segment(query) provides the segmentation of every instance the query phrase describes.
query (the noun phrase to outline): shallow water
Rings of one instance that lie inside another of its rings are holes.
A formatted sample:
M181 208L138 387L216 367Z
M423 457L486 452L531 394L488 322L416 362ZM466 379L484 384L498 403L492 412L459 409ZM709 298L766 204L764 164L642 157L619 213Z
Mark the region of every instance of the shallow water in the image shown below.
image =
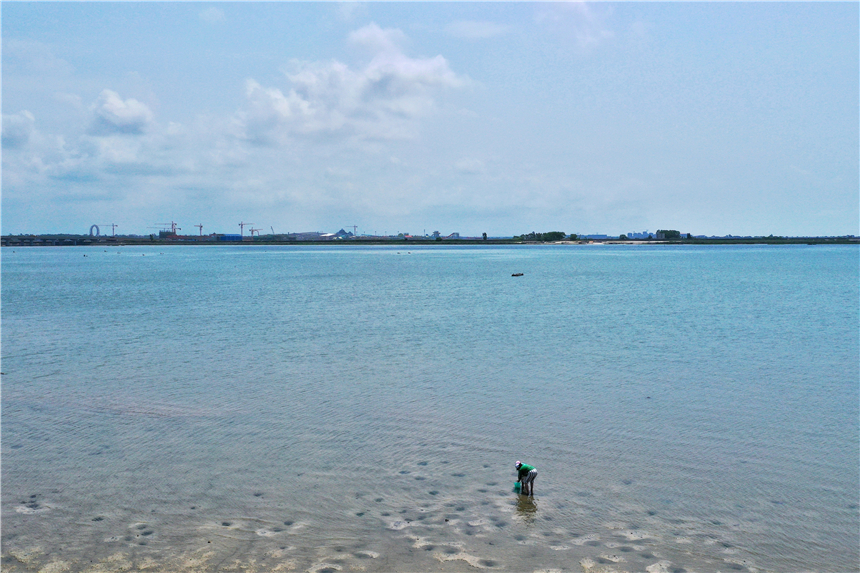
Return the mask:
M741 571L857 571L859 523L858 419L860 262L857 247L570 247L218 247L31 248L2 251L2 564L4 571L244 570L390 570ZM535 465L539 472L534 499L512 493L516 458Z

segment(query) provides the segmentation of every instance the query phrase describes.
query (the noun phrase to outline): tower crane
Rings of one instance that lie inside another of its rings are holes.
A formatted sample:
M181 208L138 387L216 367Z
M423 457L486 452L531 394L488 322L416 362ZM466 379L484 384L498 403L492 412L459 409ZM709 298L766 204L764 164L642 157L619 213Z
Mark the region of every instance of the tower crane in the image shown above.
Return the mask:
M250 230L251 236L252 238L255 232L256 232L258 237L260 236L260 233L261 229L257 229L251 228Z
M115 236L115 228L119 226L119 225L111 223L112 224L103 224L100 226L106 226L104 227L110 226L112 229L112 236Z
M240 229L240 233L243 237L244 230L244 226L249 226L254 224L252 223L239 222Z
M175 235L177 230L181 230L181 228L177 226L176 222L171 221L170 223L159 223L157 227L147 227L150 228L158 228L165 231L169 228L171 234Z
M353 226L346 225L345 228L352 228L354 229L353 234L353 236L357 236L357 226L355 225L351 225Z
M197 224L192 226L196 227L200 228L199 229L200 236L202 236L202 231L203 225L201 224Z

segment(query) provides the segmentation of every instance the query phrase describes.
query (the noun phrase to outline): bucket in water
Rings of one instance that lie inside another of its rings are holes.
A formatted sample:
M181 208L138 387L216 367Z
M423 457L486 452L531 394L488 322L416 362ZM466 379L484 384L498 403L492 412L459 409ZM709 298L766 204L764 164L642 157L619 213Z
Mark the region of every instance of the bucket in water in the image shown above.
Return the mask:
M521 482L517 481L514 485L513 490L518 493L521 491Z

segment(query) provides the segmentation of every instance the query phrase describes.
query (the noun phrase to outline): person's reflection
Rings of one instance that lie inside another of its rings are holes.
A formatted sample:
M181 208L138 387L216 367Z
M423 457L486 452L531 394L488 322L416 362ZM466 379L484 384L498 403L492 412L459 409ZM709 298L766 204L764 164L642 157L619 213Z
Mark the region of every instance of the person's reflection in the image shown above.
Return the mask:
M535 498L527 495L518 494L517 496L516 513L528 524L532 523L536 517L537 507Z

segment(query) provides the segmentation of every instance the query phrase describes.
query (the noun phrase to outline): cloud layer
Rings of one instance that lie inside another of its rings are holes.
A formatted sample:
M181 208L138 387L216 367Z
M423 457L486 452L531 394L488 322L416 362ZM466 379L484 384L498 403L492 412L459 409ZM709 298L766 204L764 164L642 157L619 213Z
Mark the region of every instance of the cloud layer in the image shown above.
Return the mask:
M3 223L8 232L72 229L114 219L129 231L172 217L192 216L212 228L234 227L235 216L291 231L356 224L368 229L414 231L422 227L511 233L533 228L619 232L677 224L693 231L820 232L857 227L857 135L856 22L856 5L771 6L740 4L656 8L652 5L500 4L490 12L459 4L415 5L244 4L209 6L183 4L70 8L62 4L14 3L4 10ZM759 21L786 32L776 44L752 30ZM137 26L123 28L133 12ZM123 34L101 35L110 26Z
M159 194L166 201L197 200L203 186L208 200L262 206L286 202L312 209L335 209L347 202L356 202L374 210L381 207L357 193L350 180L356 173L342 158L357 153L372 164L390 165L390 158L372 144L414 140L421 132L423 122L433 115L443 94L469 84L468 78L453 71L444 56L413 56L406 53L407 37L400 31L371 24L350 33L344 40L358 62L291 60L281 73L281 85L266 85L254 78L246 78L241 105L230 115L202 115L186 125L160 118L147 103L107 86L87 105L75 94L58 92L54 97L73 105L83 122L77 135L46 135L39 132L40 118L26 109L3 116L4 175L7 203L17 190L33 189L48 202L77 204L88 201L128 201L135 189L145 188L151 204L159 204ZM319 173L307 167L318 162L320 153L333 153L339 158ZM94 193L95 186L113 188L110 193ZM394 204L381 193L383 204L390 210ZM200 16L208 23L215 17L208 13ZM169 191L164 185L188 191Z
M399 30L387 29L371 24L350 34L349 43L371 55L367 63L355 70L340 61L320 62L293 61L284 75L290 88L265 87L253 79L247 79L245 93L247 101L245 108L236 115L235 122L244 138L259 143L275 143L292 136L324 135L362 139L399 139L415 136L418 120L426 116L433 110L438 89L462 87L467 81L453 72L444 57L414 58L407 55L400 48L406 37Z
M19 148L28 142L34 129L35 119L31 112L24 110L18 113L9 115L3 114L2 119L2 143L3 147L12 149Z
M105 88L90 108L93 115L89 133L96 135L125 134L138 135L143 134L153 121L153 113L146 105L133 98L124 100L114 91Z

